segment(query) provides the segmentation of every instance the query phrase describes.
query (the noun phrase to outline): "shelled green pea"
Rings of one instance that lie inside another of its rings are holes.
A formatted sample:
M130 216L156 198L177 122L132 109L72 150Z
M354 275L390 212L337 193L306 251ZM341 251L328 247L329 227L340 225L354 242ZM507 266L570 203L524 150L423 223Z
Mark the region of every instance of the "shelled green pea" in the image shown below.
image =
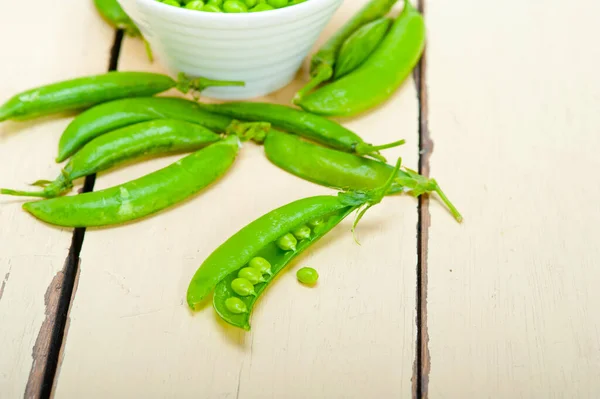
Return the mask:
M316 283L319 277L318 273L314 268L308 267L304 267L300 269L299 269L297 273L297 279L302 283L308 285L312 285Z
M266 281L263 277L262 272L254 268L250 267L246 267L241 269L238 273L238 277L241 278L248 280L251 284L256 284L261 283Z
M255 257L248 262L248 266L258 271L262 274L264 275L265 274L272 275L271 265L270 262L265 259L261 257Z
M186 9L188 9L192 10L201 11L205 5L205 4L203 1L199 0L193 0L184 5Z
M308 226L304 225L292 230L292 233L296 239L300 241L306 239L310 238L311 233L311 229Z
M245 313L248 311L246 304L239 298L235 297L231 297L227 299L226 298L225 304L226 308L231 312L234 314L238 314Z
M244 278L237 278L231 282L231 288L237 295L243 296L256 295L253 284L248 280Z
M285 251L295 251L296 249L297 244L297 240L293 234L289 233L281 237L276 241L276 245L281 249Z

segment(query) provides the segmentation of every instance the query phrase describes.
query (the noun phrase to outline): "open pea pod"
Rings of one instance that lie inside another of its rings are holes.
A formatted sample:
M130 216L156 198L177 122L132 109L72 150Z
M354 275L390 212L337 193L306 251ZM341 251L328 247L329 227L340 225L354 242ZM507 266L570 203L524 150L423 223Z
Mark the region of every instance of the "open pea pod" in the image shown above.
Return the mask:
M311 229L310 238L298 241L295 251L284 251L273 241L257 252L256 256L267 260L271 265L271 275L262 276L266 280L255 285L255 295L239 296L232 288L232 283L238 276L238 270L234 271L218 283L215 289L213 299L213 306L218 315L225 321L230 324L245 330L250 330L250 318L252 310L259 297L276 277L291 261L335 227L357 208L353 206L347 206L307 222L321 222ZM240 313L233 312L227 305L227 300L232 297L241 299L248 311Z
M251 311L258 297L291 260L306 249L332 229L354 211L358 211L354 227L368 209L381 201L389 190L396 174L400 167L401 159L383 186L374 190L341 192L336 196L327 195L310 197L298 200L271 211L252 222L240 230L226 241L207 258L196 272L189 285L187 293L187 302L191 309L195 310L214 288L213 307L226 322L249 331ZM262 270L264 282L258 282L253 288L247 289L249 281L239 275L241 269L251 266L258 257L270 265L269 270ZM241 292L234 284L235 280L242 281L241 288L245 288L246 292Z

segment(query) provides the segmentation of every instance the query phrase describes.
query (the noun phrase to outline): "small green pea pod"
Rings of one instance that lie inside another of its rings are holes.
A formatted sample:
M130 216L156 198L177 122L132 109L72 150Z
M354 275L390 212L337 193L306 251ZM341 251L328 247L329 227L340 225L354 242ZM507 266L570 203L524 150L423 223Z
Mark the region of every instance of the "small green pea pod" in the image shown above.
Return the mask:
M4 189L0 189L0 194L52 198L60 195L72 188L72 182L76 179L97 173L143 156L155 155L185 151L195 151L209 144L219 141L221 137L215 133L199 125L181 121L166 119L140 123L110 132L91 141L72 157L56 180L47 184L43 184L45 190L36 192L27 192Z
M392 23L392 19L388 18L381 18L362 26L357 30L345 41L340 50L335 66L334 78L337 79L349 73L361 65L371 54L378 46L384 38Z
M120 5L117 0L93 0L98 11L104 19L117 29L121 29L131 36L139 36L140 32L138 28L131 19L125 12Z
M7 120L19 120L30 119L56 113L84 109L97 104L121 98L152 96L170 89L175 88L184 93L191 91L201 91L210 86L243 86L244 82L222 81L203 78L190 79L180 73L177 81L167 75L145 72L120 72L114 71L103 74L77 78L39 87L25 91L14 96L0 106L0 122Z
M239 138L230 136L225 139L191 154L168 166L135 180L103 190L71 196L66 196L25 203L22 208L38 219L50 224L67 227L90 227L115 225L142 218L170 207L187 199L212 183L224 174L234 162L240 146Z
M85 111L73 119L63 133L59 141L57 162L62 162L72 155L84 145L95 138L108 132L138 123L160 119L174 119L199 124L218 133L224 133L234 120L232 118L205 111L198 106L197 102L175 97L139 97L121 99L97 105Z
M139 29L131 19L125 12L120 5L117 0L94 0L94 2L98 11L104 19L116 28L124 30L129 36L136 37L141 37L145 45L148 58L152 63L153 59L153 55L149 44L142 35Z
M311 80L300 90L296 94L293 101L296 105L312 90L322 83L327 81L333 76L336 59L339 51L346 39L362 26L377 19L385 16L391 9L398 0L371 0L363 7L334 34L311 58L310 71Z
M366 143L360 136L332 120L287 106L277 104L254 102L230 102L219 104L199 104L199 106L207 111L228 116L234 118L245 121L267 122L274 126L330 147L359 155L369 156L384 161L384 157L379 154L380 150L404 144L403 140L388 144L376 146Z
M294 175L317 184L341 190L371 190L381 186L388 178L393 170L392 166L385 163L361 157L310 143L296 136L272 130L268 134L264 143L264 149L267 157L273 164ZM461 221L462 217L456 208L446 196L436 181L425 177L409 169L398 170L397 175L390 188L388 194L401 193L407 193L416 196L432 192L436 192L447 206L456 220Z
M386 194L400 165L400 160L385 185L375 190L342 192L335 196L318 196L301 199L278 208L260 217L240 230L226 241L207 258L196 272L189 285L187 293L187 303L194 310L214 288L213 306L219 316L234 326L249 330L251 311L257 299L275 277L293 259L326 234L354 211L358 211L353 230L368 208L380 202ZM231 288L231 282L237 278L238 270L246 265L249 261L258 256L264 258L271 264L272 275L266 276L266 282L255 285L255 296L239 298L246 304L248 311L244 313L232 312L226 305L227 299L237 295ZM283 250L276 244L280 237L316 219L324 221L315 227L310 237L299 242L294 251Z
M425 44L425 23L422 15L411 5L409 0L405 0L405 5L403 11L397 18L380 44L365 62L359 67L350 73L302 98L296 104L305 110L318 115L352 117L367 111L385 102L402 84L411 73L421 58Z

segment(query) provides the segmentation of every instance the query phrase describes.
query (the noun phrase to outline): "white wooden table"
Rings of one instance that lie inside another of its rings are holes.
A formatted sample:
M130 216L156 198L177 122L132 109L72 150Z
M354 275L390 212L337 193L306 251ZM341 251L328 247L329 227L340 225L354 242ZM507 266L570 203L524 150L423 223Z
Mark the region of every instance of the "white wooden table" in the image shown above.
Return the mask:
M435 177L466 217L459 226L436 199L391 198L369 212L358 230L362 246L352 242L349 219L295 263L261 300L253 316L253 330L248 334L219 323L210 309L192 316L184 301L188 280L205 257L239 228L273 208L302 197L333 192L285 173L267 162L260 147L248 143L228 175L194 199L153 217L119 227L75 232L42 224L20 209L21 199L0 198L0 398L38 397L83 398L594 398L600 397L600 138L600 4L593 0L557 1L422 0L428 31L427 55L415 75L382 109L343 123L368 139L380 143L405 138L408 144L385 154ZM148 63L140 40L121 37L99 18L90 0L62 0L60 5L48 1L0 2L0 102L28 87L107 70L111 64L121 70L162 71L160 62ZM53 177L60 169L54 162L58 138L71 118L55 117L24 123L0 123L0 187L21 187L36 179ZM94 189L102 189L142 176L179 158L171 155L98 175ZM307 289L297 285L293 271L303 265L313 265L322 274L318 288ZM322 36L321 42L363 4L363 0L347 0ZM305 67L294 83L265 100L287 103L306 76Z

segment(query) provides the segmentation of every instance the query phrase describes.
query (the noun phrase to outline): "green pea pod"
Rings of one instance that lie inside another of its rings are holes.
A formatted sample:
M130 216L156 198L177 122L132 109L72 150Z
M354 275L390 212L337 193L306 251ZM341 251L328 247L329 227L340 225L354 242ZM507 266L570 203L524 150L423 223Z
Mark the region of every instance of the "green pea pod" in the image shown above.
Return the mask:
M405 7L379 46L361 66L349 74L315 91L296 103L305 110L312 113L331 116L354 116L373 108L386 101L400 86L410 74L418 62L423 52L425 41L425 25L422 15L411 5L409 1L405 0Z
M333 76L335 63L340 49L347 38L363 25L385 16L391 9L398 0L371 0L362 8L349 20L330 38L325 43L313 56L311 60L310 71L311 80L300 90L296 94L293 101L297 104L312 90L322 83L327 81Z
M209 144L219 141L221 137L213 132L199 125L175 120L155 120L157 121L144 122L110 132L91 141L72 157L56 180L47 184L43 184L45 190L36 192L29 192L0 189L0 194L53 198L58 196L72 188L75 179L94 174L143 156L153 155L183 151L195 151Z
M86 227L115 225L134 220L153 214L170 207L192 196L222 176L234 162L240 146L239 139L233 135L223 140L191 154L168 166L135 180L113 187L99 191L72 196L67 196L25 203L23 208L37 218L50 224L67 227Z
M125 12L120 5L117 0L93 0L98 11L105 19L107 21L116 28L125 30L128 35L137 36L141 35L139 30L132 20Z
M223 320L232 325L250 331L250 321L252 309L261 295L281 271L295 258L316 242L335 227L357 208L354 206L342 206L338 210L328 214L322 215L326 220L316 228L310 238L299 242L295 251L283 251L272 242L267 244L255 254L266 259L272 264L272 275L266 277L266 281L258 283L254 287L255 295L242 297L236 294L231 287L231 283L237 276L237 271L232 272L217 284L214 290L213 303L213 307L217 313ZM237 314L230 311L225 304L226 300L232 297L239 297L245 304L248 312ZM302 206L302 203L292 203L287 206ZM282 209L283 212L288 209Z
M101 103L121 98L132 97L151 96L175 88L186 94L189 90L201 91L210 86L243 86L244 82L222 81L217 81L205 78L189 79L180 73L178 82L167 75L144 72L118 72L114 71L103 74L77 78L31 89L16 95L0 106L0 122L6 120L22 120L67 111L83 109Z
M142 35L139 29L131 19L125 12L120 5L117 0L93 0L98 11L104 19L116 28L124 30L129 36L136 37L141 37L145 44L147 55L150 61L153 62L153 55L149 44Z
M191 280L187 293L187 302L191 309L195 309L214 288L213 307L222 319L233 325L249 331L250 313L258 297L291 260L321 238L354 211L358 211L353 230L367 210L382 200L389 188L396 171L400 166L400 160L384 186L375 190L343 192L335 196L318 196L301 199L278 208L262 216L241 229L218 248L204 261ZM255 257L262 257L271 264L271 273L265 278L266 282L255 285L255 296L239 298L245 305L237 308L246 309L246 312L233 311L226 303L229 298L238 298L231 287L231 282L236 278L238 270L244 267ZM306 225L314 226L310 237L299 241L294 249L286 250L278 242L280 238L289 235L290 231Z
M393 170L392 165L309 143L295 136L281 132L270 130L264 142L264 148L266 156L272 163L286 171L305 180L328 187L343 190L370 190L381 186L388 178ZM405 167L404 170L399 170L387 194L406 193L416 196L426 193L436 192L448 207L456 220L461 221L462 217L456 207L451 203L435 180L424 177Z
M335 67L334 79L338 79L354 70L364 62L378 46L384 38L392 23L392 19L388 18L381 18L362 26L357 30L345 41L340 50Z
M208 111L229 116L243 121L262 121L270 123L274 126L333 148L352 153L369 156L382 160L386 160L379 154L379 150L401 145L404 141L400 141L379 146L374 146L364 142L360 136L339 124L326 118L282 105L256 102L231 102L220 104L199 104L202 108Z
M198 106L197 102L175 97L140 97L121 99L98 105L87 110L76 117L67 127L60 138L59 143L57 162L62 162L91 140L105 133L137 123L160 119L175 119L199 124L209 129L220 133L225 132L232 122L232 118L205 111Z

